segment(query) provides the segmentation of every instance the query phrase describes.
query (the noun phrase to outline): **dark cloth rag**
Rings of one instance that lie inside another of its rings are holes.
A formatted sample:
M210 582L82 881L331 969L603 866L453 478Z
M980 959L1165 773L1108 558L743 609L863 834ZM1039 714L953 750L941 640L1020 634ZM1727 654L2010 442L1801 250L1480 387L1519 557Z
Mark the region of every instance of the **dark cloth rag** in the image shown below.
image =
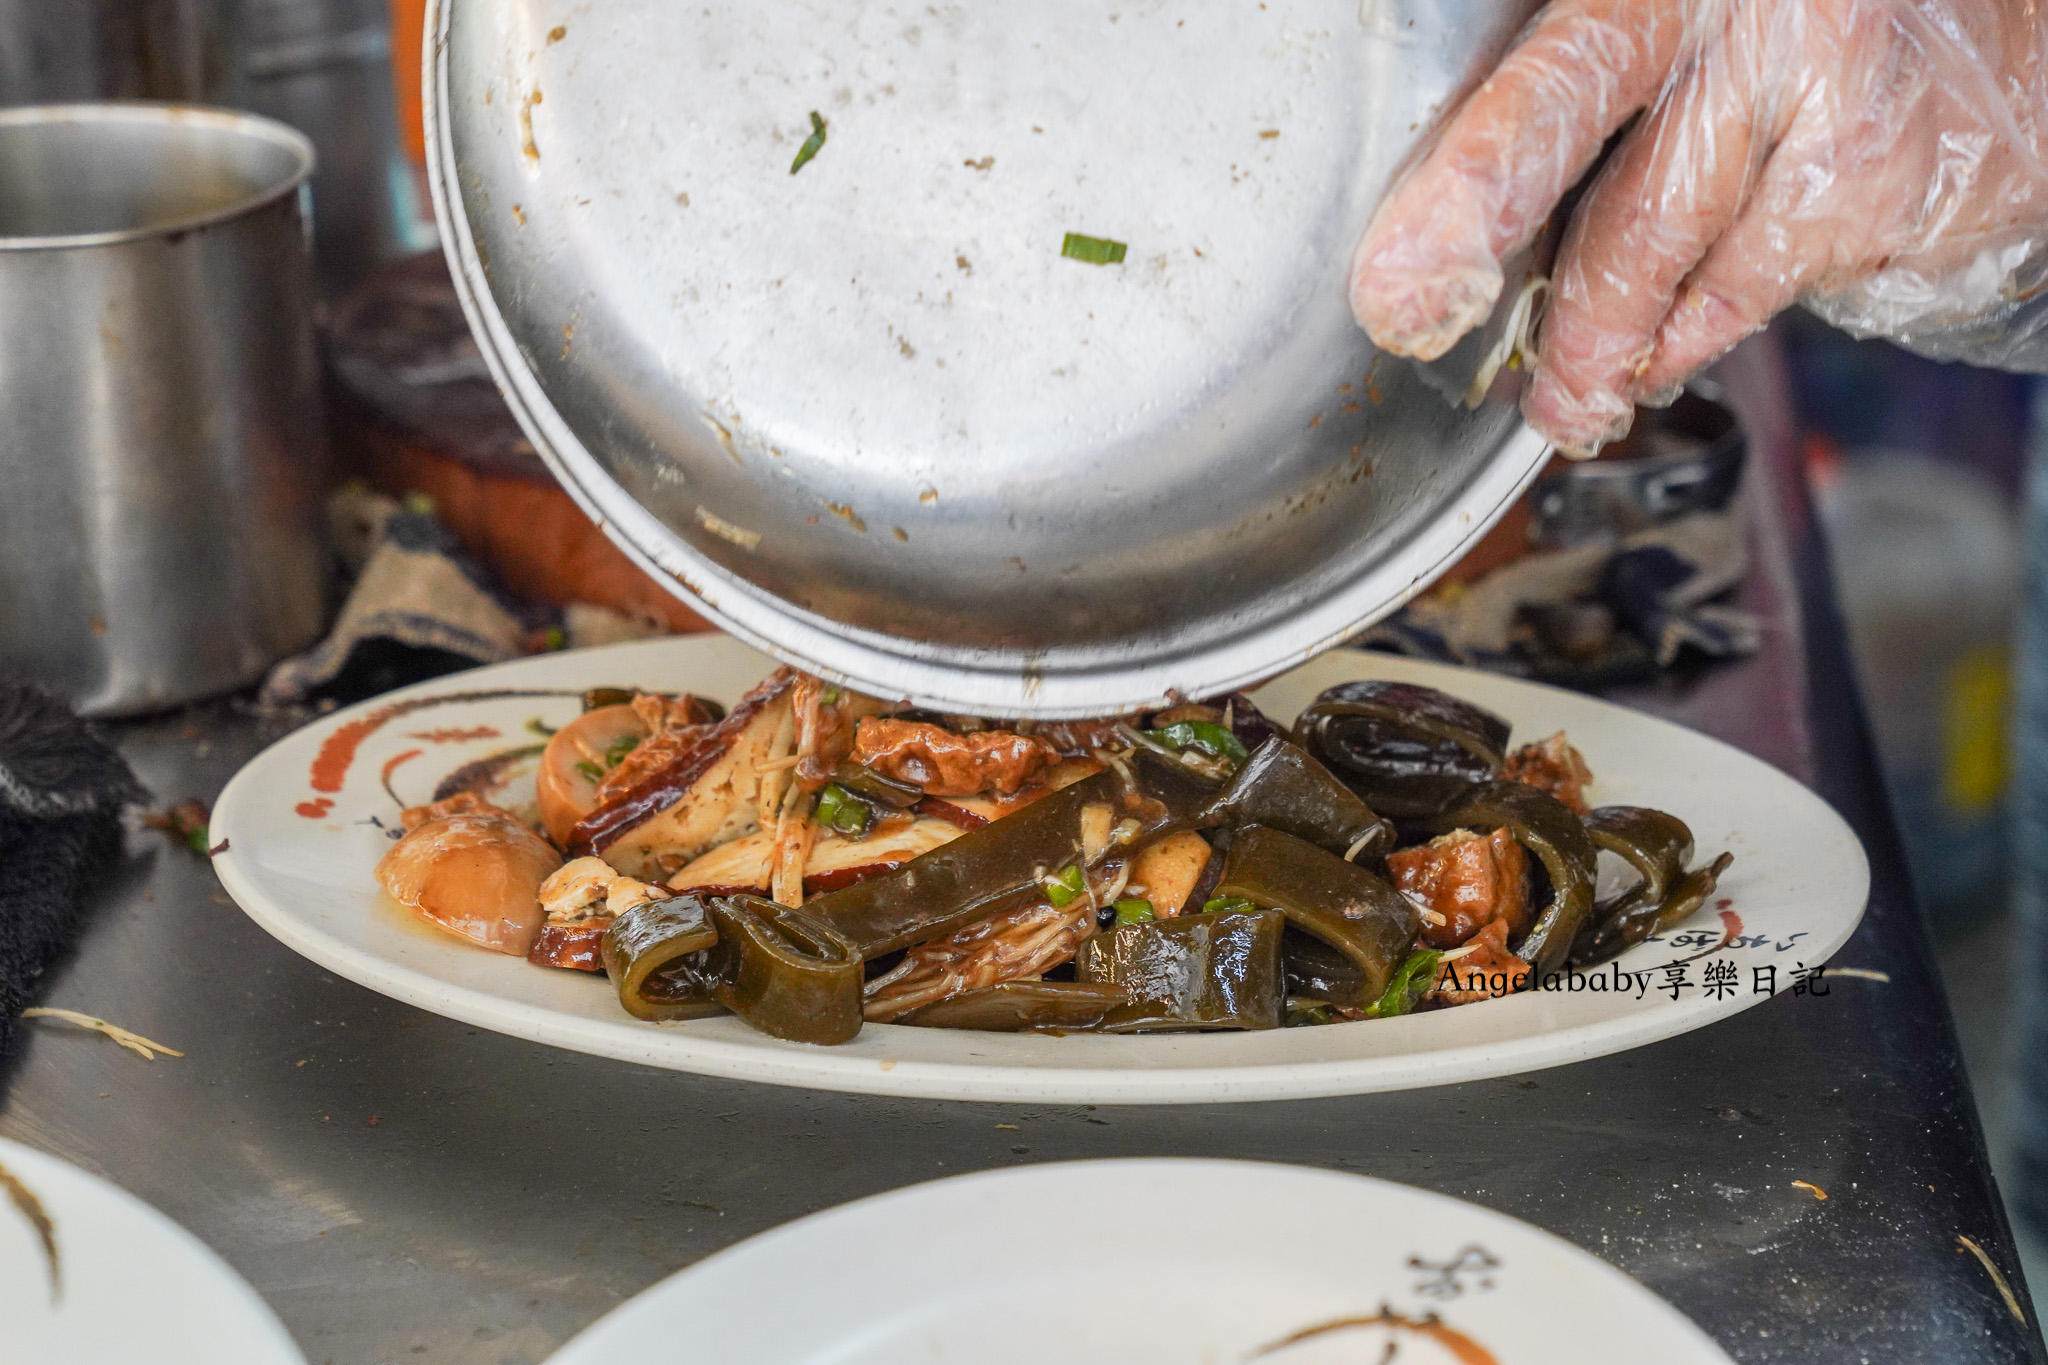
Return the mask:
M148 798L126 762L72 713L68 705L32 684L0 679L0 1059L9 1055L21 1011L31 1002L42 974L69 945L80 928L80 905L93 873L119 856L122 838L121 811Z

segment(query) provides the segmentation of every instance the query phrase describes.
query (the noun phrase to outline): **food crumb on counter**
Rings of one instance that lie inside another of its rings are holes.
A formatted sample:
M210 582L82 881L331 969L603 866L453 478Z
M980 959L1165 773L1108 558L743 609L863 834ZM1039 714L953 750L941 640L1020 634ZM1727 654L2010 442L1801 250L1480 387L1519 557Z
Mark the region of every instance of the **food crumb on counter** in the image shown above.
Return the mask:
M184 1057L182 1052L145 1038L108 1021L73 1010L51 1007L36 1007L22 1011L20 1018L27 1019L45 1017L58 1019L104 1035L125 1049L136 1053L146 1060L154 1061L156 1053L160 1052L173 1057Z

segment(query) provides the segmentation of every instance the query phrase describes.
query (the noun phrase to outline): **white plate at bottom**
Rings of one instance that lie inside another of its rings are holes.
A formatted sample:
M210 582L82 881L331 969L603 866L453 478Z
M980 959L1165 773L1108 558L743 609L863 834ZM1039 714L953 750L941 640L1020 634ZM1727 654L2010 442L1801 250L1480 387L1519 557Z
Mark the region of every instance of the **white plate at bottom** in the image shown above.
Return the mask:
M1593 802L1664 808L1691 824L1702 860L1729 849L1736 858L1715 899L1672 935L1640 945L1595 972L1510 997L1395 1019L1246 1033L1060 1037L869 1025L851 1043L830 1048L773 1040L731 1017L658 1025L628 1018L605 979L487 952L423 925L382 895L373 872L403 805L425 801L453 770L538 742L533 725L558 726L577 715L581 690L600 685L695 691L730 703L770 671L774 661L724 636L663 639L520 660L418 685L321 718L262 752L232 780L215 807L210 836L226 845L213 861L225 889L266 930L307 958L374 991L471 1024L573 1050L701 1074L827 1089L937 1098L1062 1103L1161 1103L1278 1099L1369 1092L1515 1074L1641 1046L1715 1022L1795 985L1797 972L1822 965L1852 933L1865 907L1869 874L1861 847L1844 822L1809 789L1753 757L1693 731L1588 697L1476 671L1341 650L1290 671L1253 694L1271 717L1286 724L1326 686L1372 676L1443 688L1511 720L1517 744L1566 730L1594 771Z
M562 1348L549 1365L612 1365L622 1360L685 1359L700 1365L1233 1365L1555 1365L1654 1360L1660 1365L1729 1365L1729 1358L1690 1321L1627 1276L1567 1242L1505 1216L1445 1196L1357 1175L1238 1161L1147 1159L1056 1163L941 1180L845 1205L769 1231L674 1275L613 1312Z
M0 1189L0 1360L9 1365L97 1365L102 1361L157 1365L304 1365L304 1358L270 1309L240 1277L211 1250L158 1211L116 1187L43 1152L0 1138L0 1166L36 1202L48 1220L56 1252L56 1285L37 1229L4 1187Z

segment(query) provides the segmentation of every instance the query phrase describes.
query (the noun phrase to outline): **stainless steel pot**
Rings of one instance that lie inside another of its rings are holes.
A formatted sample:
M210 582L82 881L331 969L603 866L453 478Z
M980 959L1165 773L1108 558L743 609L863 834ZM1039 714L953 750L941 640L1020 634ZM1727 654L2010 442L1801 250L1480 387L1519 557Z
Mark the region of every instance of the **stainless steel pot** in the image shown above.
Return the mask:
M230 0L0 0L0 106L98 99L148 99L217 104L232 102L235 80Z
M240 686L317 636L322 624L324 562L318 539L318 490L325 460L312 329L312 274L301 188L313 167L307 139L270 120L222 111L139 104L84 104L0 110L0 483L0 666L37 676L97 715L140 712Z
M338 299L368 278L381 262L435 245L400 138L390 66L390 17L386 0L238 0L246 88L245 106L305 132L317 146L319 164L313 182L317 213L316 266L323 297Z
M1053 716L1099 711L1248 684L1333 645L1419 591L1510 505L1546 454L1509 402L1453 411L1403 362L1384 363L1350 319L1344 290L1352 248L1389 179L1455 95L1484 72L1529 8L1511 0L1269 0L1255 7L1076 0L902 8L796 0L677 5L668 0L438 0L430 17L429 152L445 242L483 351L531 438L568 488L634 559L749 642L829 676L952 709Z

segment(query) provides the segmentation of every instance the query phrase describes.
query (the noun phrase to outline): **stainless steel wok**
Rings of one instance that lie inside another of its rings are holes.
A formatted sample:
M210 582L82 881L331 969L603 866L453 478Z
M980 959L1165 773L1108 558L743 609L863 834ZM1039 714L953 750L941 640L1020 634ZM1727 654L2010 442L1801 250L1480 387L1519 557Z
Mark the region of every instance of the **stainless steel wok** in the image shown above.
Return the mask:
M1485 0L904 4L780 0L682 5L669 0L440 0L430 16L430 147L447 248L485 354L535 444L578 500L634 558L747 641L838 680L955 709L1049 716L1101 711L1252 682L1331 646L1416 593L1486 528L1532 478L1546 450L1507 402L1454 412L1405 363L1379 357L1348 316L1344 285L1352 247L1384 187L1445 106L1511 38L1524 8ZM1118 264L1067 255L1069 233L1125 246ZM793 171L817 113L824 143Z

